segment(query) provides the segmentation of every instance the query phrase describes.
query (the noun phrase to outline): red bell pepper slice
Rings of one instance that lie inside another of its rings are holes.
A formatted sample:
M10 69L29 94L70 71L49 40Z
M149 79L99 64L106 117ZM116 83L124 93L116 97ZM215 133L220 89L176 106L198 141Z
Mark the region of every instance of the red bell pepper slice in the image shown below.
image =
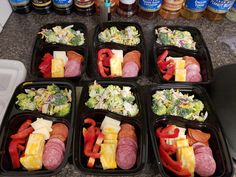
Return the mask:
M89 124L91 124L91 127L95 127L96 126L96 122L91 118L86 118L85 120L84 118L84 123Z
M169 50L164 50L164 52L162 54L158 56L156 61L158 65L159 60L160 61L164 61L166 57L167 57L169 52L167 51Z
M162 146L162 147L168 154L172 154L176 153L177 148L176 145L170 145L166 143L164 138L160 138L160 146Z
M53 57L50 53L46 53L42 59L42 61L40 65L39 66L40 72L43 73L43 77L46 78L50 78L51 76L51 62L53 58Z
M174 64L170 66L167 67L169 67L167 71L163 77L163 79L167 81L171 79L174 75L175 71L175 65Z
M31 125L32 121L33 120L29 119L27 120L22 124L18 130L18 132L20 132L26 129Z
M20 165L19 156L17 148L19 144L24 144L25 142L25 140L23 139L15 139L11 141L9 147L9 152L11 159L13 169L16 169L20 167Z
M11 138L14 139L24 139L28 137L29 135L30 134L35 130L31 127L28 128L22 131L17 133L18 134L11 135Z
M156 136L162 138L174 138L178 137L179 133L179 129L177 128L174 127L176 126L169 125L165 128L163 128L159 127L156 131ZM173 133L168 133L171 131L173 131Z
M109 67L110 65L110 60L113 54L111 50L112 49L106 48L102 48L104 49L100 49L98 52L98 60L101 61L102 61L103 65L104 66Z

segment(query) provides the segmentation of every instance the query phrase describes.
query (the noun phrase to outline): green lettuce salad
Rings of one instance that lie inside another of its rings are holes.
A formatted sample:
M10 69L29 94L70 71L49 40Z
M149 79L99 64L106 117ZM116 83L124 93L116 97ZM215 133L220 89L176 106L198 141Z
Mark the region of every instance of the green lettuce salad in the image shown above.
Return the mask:
M160 91L156 91L154 95L152 95L152 109L155 114L160 115L170 115L179 116L189 120L195 120L203 122L207 118L208 114L207 112L203 113L204 105L201 100L195 99L194 100L194 95L189 96L188 94L184 94L179 91L179 90L175 91L174 89L168 89Z
M65 116L70 112L72 97L71 95L72 91L67 89L68 88L62 89L60 89L57 85L53 84L52 85L48 85L47 88L43 88L35 89L33 88L29 89L25 89L25 93L21 93L17 95L17 99L16 103L19 107L20 110L28 110L32 111L37 110L43 113L50 115L55 115L60 117Z

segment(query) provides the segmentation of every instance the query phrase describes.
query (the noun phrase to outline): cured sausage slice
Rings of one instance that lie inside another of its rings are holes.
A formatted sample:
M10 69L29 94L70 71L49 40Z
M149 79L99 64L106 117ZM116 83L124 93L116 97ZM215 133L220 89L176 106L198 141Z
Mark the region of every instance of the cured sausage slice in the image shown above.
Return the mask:
M200 73L200 69L199 65L195 64L189 64L189 65L185 67L188 73L188 71L195 71Z
M202 78L200 73L192 70L191 71L187 71L186 78L187 82L198 82L202 81Z
M65 66L65 77L73 77L80 76L81 74L81 62L77 60L68 60Z
M185 60L185 64L186 68L189 64L197 64L200 68L200 65L198 61L193 57L189 56L184 56L183 59Z
M45 168L49 170L53 170L57 168L61 163L63 160L64 156L62 152L57 149L53 147L49 147L51 148L47 148L44 150L43 157L43 164Z
M197 153L199 154L195 154L195 162L196 160L195 172L201 176L212 176L214 173L216 169L216 163L212 156L206 153Z
M211 155L213 157L212 151L210 147L206 146L202 147L199 147L194 150L195 155L197 155L199 153L205 153Z
M60 135L64 137L66 139L68 136L68 129L66 125L62 123L55 123L57 124L53 124L52 129L53 129L51 133L51 137L53 135Z
M122 70L122 77L137 77L138 75L139 70L138 66L135 62L131 61L130 61L126 63L125 63Z
M125 54L123 59L124 65L128 62L132 61L136 63L137 64L139 69L141 68L140 57L141 59L141 54L138 50L134 50Z
M124 145L133 146L136 150L138 148L137 144L138 143L131 138L129 137L125 137L120 139L119 139L118 143L118 147Z

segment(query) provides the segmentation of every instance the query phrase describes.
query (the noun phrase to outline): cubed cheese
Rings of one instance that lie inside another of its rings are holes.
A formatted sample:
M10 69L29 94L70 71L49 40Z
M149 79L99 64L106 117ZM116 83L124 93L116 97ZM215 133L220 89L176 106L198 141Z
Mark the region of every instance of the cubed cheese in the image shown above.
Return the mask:
M123 62L123 50L117 50L113 49L111 50L115 58L116 57L118 60L119 58L122 64Z
M53 51L53 59L59 60L58 59L63 61L63 66L65 66L66 62L67 64L68 58L65 51Z
M182 167L188 169L191 174L193 175L195 167L195 159L193 147L181 147L183 148L178 148L177 151L177 160L181 162L182 163Z
M183 57L176 57L168 56L167 58L166 56L166 61L170 60L171 59L175 62L179 60L183 60Z
M54 77L64 77L64 63L62 59L52 59L51 72L51 76Z
M104 136L105 134L104 140L117 140L118 134L116 133L104 133Z
M176 140L176 147L179 148L184 147L188 147L189 146L188 139L180 139Z
M33 132L33 134L38 133L39 134L43 134L45 138L45 140L48 140L50 138L50 134L47 128L45 127L38 129Z
M51 129L52 125L53 122L52 121L41 118L37 118L37 120L32 123L31 124L31 125L34 129L35 130L42 128L45 128L43 127L47 128L47 129L50 133L52 131L52 127Z
M185 67L185 60L176 60L175 63L175 68L178 69L184 69Z
M176 69L175 72L175 81L184 82L186 81L186 69Z
M117 145L118 140L117 142L117 140L113 140L107 139L103 141L103 144L113 144Z
M120 121L114 119L107 116L105 116L104 120L103 120L100 128L104 131L105 131L105 129L109 131L109 128L111 132L113 130L117 133L118 133L120 129Z
M21 157L20 160L21 164L28 170L30 171L37 170L41 169L42 167L42 156L40 155L26 155L28 156Z
M114 76L122 76L122 63L120 59L115 57L112 57L110 60L110 65L111 75Z
M109 169L113 169L117 168L116 159L116 145L114 144L103 144L101 145L101 149L100 153L101 153L100 159L102 166L104 170Z

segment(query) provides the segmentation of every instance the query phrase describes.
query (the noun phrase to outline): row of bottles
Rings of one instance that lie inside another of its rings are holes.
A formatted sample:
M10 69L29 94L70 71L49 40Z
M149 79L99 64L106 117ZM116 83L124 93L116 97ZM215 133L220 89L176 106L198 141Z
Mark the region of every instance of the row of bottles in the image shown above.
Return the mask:
M70 14L74 7L79 15L93 15L97 11L97 15L102 14L107 19L111 12L116 12L120 15L126 17L130 17L136 14L144 18L149 19L154 18L158 13L165 19L174 19L181 15L185 18L194 20L199 18L203 15L212 20L219 20L225 17L226 14L230 9L232 7L230 14L235 14L235 8L236 0L73 0L9 0L14 10L21 13L26 13L30 11L31 4L35 11L44 14L49 13L53 7L56 12L60 14ZM104 10L100 13L100 9ZM106 14L103 13L105 9ZM109 12L107 11L109 8Z

